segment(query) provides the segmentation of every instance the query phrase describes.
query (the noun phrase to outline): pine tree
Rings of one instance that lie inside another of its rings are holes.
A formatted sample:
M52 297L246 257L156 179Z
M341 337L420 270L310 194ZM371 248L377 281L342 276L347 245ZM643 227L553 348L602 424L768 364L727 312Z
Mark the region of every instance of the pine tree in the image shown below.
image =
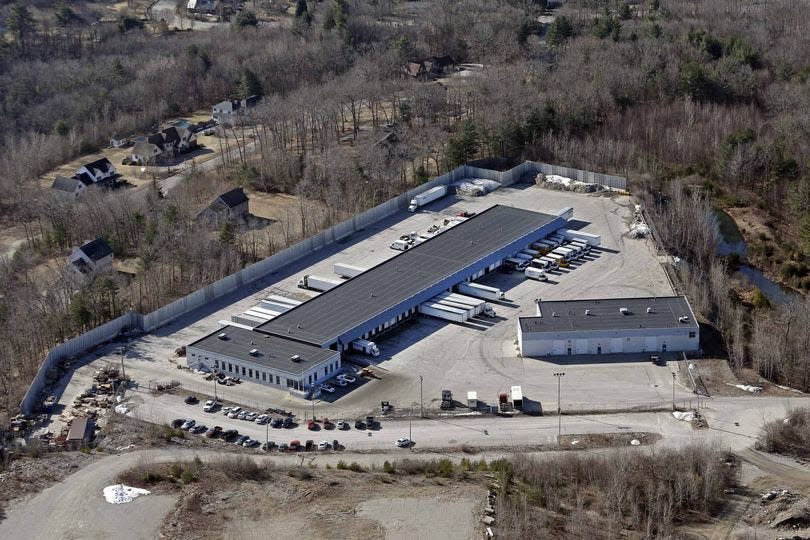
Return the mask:
M259 96L263 95L262 83L256 74L248 68L244 68L240 74L239 81L239 93L241 98L243 99L254 95Z
M7 20L7 27L15 36L19 43L24 41L26 37L34 31L35 27L35 23L32 15L28 7L21 3L16 3L11 8Z

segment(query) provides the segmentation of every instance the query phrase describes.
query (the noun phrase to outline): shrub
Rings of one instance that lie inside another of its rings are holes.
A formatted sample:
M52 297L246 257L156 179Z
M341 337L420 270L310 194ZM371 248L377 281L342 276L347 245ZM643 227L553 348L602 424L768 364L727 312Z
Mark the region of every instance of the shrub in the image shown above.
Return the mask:
M342 460L339 460L337 464L336 463L336 468L339 470L347 470L348 468L347 464Z
M384 472L389 474L393 474L396 472L395 468L390 462L386 460L383 465L383 470Z
M770 302L760 288L756 288L754 291L752 300L753 304L756 308L763 309L767 309L771 307Z
M790 411L785 419L775 420L764 425L762 432L757 442L757 448L768 452L786 454L801 457L810 457L810 408L800 408Z
M268 467L261 465L249 457L245 456L237 456L225 458L219 463L219 467L230 479L253 480L257 481L266 480L270 477Z
M313 474L308 469L304 468L296 468L288 471L288 476L295 478L306 481L306 480L310 480L313 478Z
M185 484L188 484L196 480L197 478L194 473L190 470L184 470L180 476L181 481Z

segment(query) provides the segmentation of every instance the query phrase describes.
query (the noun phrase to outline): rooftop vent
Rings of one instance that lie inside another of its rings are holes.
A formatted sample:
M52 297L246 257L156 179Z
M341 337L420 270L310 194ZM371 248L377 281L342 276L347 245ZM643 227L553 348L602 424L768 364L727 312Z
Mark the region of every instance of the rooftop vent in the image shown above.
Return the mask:
M558 316L556 312L552 312L552 317L556 317Z
M681 323L686 323L689 321L689 317L685 316L682 316L678 318L678 321Z
M591 311L588 309L585 310L585 315L588 316L592 315L591 314Z
M623 315L627 315L630 313L629 309L625 307L621 307L619 310L619 312Z
M219 334L218 334L217 338L221 340L226 340L227 338L227 334L223 332Z
M293 362L299 362L302 360L300 356L301 355L294 355L289 359Z
M646 310L647 313L650 314L648 313L653 313L653 308L651 307L647 307Z
M249 350L249 355L254 356L258 356L259 352L258 349L254 349L256 348Z

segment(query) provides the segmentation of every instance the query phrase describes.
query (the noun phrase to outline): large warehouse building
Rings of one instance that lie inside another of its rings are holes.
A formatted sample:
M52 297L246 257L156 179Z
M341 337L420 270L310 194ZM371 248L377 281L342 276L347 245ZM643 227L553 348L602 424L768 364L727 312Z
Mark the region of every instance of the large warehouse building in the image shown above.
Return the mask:
M687 352L699 350L699 326L685 296L559 301L537 301L537 316L518 318L518 339L521 352L524 357L616 354L621 353Z
M254 331L229 328L211 334L187 347L188 365L228 372L229 367L238 366L240 377L244 368L248 379L264 384L294 388L303 391L331 376L331 365L339 361L339 353L349 349L351 341L360 338L368 338L415 314L420 304L464 281L476 279L497 268L505 259L531 243L564 226L571 215L571 209L564 209L557 216L506 206L496 205L384 262L257 327ZM294 355L305 359L306 363L299 366L288 359ZM227 335L227 339L219 338L221 331Z

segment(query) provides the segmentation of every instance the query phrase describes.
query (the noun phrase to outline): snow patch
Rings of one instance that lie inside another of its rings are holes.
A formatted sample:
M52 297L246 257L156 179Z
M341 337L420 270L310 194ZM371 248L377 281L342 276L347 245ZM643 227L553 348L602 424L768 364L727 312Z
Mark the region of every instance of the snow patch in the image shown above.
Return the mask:
M690 422L694 421L695 417L694 412L688 412L674 411L672 414L674 418L683 421Z
M752 393L758 393L762 392L763 388L758 386L749 385L741 384L732 385L741 390L746 391Z
M107 501L112 504L120 504L132 502L136 498L141 495L147 495L151 493L143 489L118 484L105 487L103 491L104 496Z
M641 443L638 439L634 439L630 441L630 444L634 446L638 446L642 444Z

